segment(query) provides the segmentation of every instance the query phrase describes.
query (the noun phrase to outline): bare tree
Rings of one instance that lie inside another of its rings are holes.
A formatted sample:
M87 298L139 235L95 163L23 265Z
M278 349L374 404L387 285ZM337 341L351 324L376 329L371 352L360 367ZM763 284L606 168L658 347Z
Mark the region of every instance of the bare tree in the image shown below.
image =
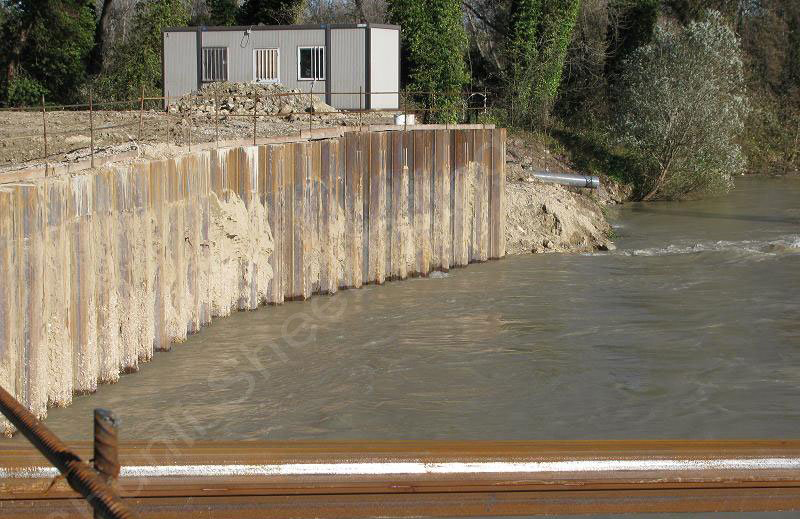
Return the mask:
M302 18L305 23L385 23L387 19L387 5L386 0L308 0Z

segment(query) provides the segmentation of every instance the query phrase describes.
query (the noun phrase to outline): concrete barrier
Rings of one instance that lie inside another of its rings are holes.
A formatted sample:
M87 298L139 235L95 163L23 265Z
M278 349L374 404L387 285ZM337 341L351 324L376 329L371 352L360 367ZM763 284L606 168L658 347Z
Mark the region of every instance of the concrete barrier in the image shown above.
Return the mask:
M67 406L75 393L95 392L99 383L111 382L201 329L215 317L290 300L413 276L504 256L505 130L490 128L424 128L402 131L392 127L363 132L341 132L319 139L194 150L176 158L101 165L99 169L74 171L0 184L0 384L41 418L49 406ZM0 429L9 434L10 425L2 421Z

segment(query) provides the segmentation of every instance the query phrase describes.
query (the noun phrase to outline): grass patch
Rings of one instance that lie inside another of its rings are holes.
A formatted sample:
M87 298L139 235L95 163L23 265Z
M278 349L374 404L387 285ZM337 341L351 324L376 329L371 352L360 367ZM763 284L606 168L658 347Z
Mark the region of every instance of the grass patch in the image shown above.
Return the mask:
M556 127L551 130L552 138L559 142L575 168L584 173L595 175L606 175L620 182L635 185L641 176L642 167L641 161L629 151L620 145L615 144L607 132L594 129L579 129L567 127Z

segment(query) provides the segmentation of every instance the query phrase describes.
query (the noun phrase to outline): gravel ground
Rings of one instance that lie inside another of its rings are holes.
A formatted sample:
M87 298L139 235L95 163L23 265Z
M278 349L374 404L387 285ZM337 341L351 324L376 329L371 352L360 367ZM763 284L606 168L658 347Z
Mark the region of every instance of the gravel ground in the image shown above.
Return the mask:
M216 137L215 116L204 114L190 116L186 113L170 114L160 110L145 111L142 115L142 135L139 139L140 111L94 111L92 115L94 129L94 145L96 157L137 148L141 144L162 144L183 145L214 141ZM42 112L0 111L0 171L43 165L45 154ZM48 163L86 159L90 154L89 111L54 111L46 113ZM259 116L257 124L257 136L262 137L297 134L302 129L366 124L390 124L395 114L387 113L365 114L361 117L353 113L332 112L315 114L292 114L284 116ZM219 119L219 140L226 140L253 138L253 117L226 115Z

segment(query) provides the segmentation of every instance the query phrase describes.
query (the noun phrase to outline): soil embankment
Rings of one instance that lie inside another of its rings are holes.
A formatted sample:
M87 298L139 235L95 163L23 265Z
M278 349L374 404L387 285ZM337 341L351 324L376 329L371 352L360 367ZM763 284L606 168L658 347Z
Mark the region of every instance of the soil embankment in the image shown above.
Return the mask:
M605 217L601 206L624 202L630 195L629 190L607 177L601 179L601 187L596 190L571 188L539 181L531 175L536 171L543 171L576 173L565 159L556 156L540 144L519 138L509 138L507 145L506 224L506 254L519 254L553 252L583 252L613 248L611 228Z

